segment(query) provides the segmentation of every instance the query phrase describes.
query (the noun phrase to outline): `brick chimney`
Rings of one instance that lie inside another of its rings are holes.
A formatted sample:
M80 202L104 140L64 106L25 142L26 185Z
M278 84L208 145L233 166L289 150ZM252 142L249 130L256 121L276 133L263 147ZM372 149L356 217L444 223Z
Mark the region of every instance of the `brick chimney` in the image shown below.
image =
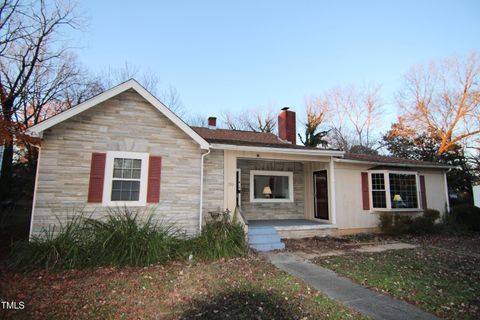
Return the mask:
M216 129L216 122L217 118L215 117L209 117L208 120L208 128L214 130Z
M289 141L295 145L296 143L296 115L294 111L289 111L289 107L284 107L278 117L278 133L279 137L283 140Z

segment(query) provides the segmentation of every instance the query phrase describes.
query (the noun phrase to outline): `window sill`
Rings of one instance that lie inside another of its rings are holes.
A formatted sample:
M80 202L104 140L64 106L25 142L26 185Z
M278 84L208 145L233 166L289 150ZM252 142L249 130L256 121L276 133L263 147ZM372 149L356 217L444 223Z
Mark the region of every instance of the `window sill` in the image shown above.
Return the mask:
M402 209L395 209L380 208L377 208L369 210L374 213L395 213L399 212L408 213L414 213L423 212L424 210L420 208Z
M295 201L288 199L254 199L249 202L253 203L292 203Z
M111 202L108 202L101 204L105 207L145 207L146 205L146 203L141 201L115 201Z

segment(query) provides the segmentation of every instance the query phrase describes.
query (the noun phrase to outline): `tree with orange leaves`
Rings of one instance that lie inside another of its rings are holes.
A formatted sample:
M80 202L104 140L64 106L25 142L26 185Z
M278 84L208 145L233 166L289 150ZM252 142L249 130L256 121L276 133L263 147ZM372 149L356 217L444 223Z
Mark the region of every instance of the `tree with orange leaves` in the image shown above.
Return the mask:
M405 86L398 96L398 100L403 124L403 131L395 133L401 135L408 135L412 132L429 132L438 144L438 155L442 155L460 143L464 143L468 140L478 142L480 134L480 61L477 53L472 53L464 58L455 57L444 60L439 63L432 62L427 66L417 66L412 68L405 78Z

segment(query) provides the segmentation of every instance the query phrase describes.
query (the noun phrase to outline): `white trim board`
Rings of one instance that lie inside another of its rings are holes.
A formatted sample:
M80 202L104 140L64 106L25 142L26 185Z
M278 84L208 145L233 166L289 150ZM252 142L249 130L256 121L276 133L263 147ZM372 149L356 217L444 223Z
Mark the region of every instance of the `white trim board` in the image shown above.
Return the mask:
M250 170L250 203L290 203L294 202L294 194L293 187L294 189L293 176L293 171L276 171L254 170ZM289 198L285 199L260 198L255 198L254 193L254 178L256 175L269 176L282 176L288 178L289 194Z
M211 148L214 149L226 150L241 151L264 152L272 153L285 154L303 155L326 156L344 156L344 151L325 150L319 149L318 150L312 149L283 148L271 147L248 146L246 145L220 144L211 144Z
M109 99L130 89L134 90L158 110L189 136L204 149L209 149L209 143L205 140L162 103L143 87L134 79L129 80L116 86L78 105L56 115L28 129L28 133L39 137L43 131L74 116L91 108Z

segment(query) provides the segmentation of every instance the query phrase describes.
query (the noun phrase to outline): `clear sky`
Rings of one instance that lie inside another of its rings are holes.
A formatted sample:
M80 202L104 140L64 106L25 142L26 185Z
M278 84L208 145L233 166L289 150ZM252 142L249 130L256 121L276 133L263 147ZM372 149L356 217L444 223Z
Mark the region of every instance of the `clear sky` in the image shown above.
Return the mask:
M383 100L393 106L393 93L401 87L403 76L412 65L457 54L464 55L473 50L480 51L480 0L464 1L387 1L260 1L153 1L85 0L80 2L79 8L89 20L89 27L76 41L80 61L91 70L99 71L129 63L158 74L163 86L174 85L188 111L219 116L222 110L236 110L271 105L276 108L288 106L299 112L303 111L303 101L306 96L318 95L335 86L353 84L359 87L370 84L381 84Z

